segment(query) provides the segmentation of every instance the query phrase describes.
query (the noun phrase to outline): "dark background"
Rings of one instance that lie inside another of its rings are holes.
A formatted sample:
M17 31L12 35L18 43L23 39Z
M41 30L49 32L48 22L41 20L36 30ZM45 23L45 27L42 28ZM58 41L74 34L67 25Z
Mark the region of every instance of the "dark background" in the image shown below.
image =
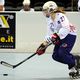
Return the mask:
M54 0L58 5L64 7L65 9L65 10L69 11L73 10L76 11L77 9L77 4L78 0ZM6 1L5 4L7 12L9 10L13 11L11 10L16 10L14 11L19 10L22 8L22 4L23 0L4 0ZM31 0L31 7L35 9L36 7L41 8L45 2L49 1L51 0ZM40 8L40 10L41 10L41 9Z

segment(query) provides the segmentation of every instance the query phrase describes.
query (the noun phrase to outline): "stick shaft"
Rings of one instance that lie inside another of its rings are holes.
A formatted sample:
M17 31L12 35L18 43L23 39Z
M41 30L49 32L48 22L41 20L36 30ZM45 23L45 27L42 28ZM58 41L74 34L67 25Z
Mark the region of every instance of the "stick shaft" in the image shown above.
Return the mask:
M31 58L37 54L35 53L33 54L27 58L15 65L12 67L14 68L18 67L20 65Z
M18 67L20 65L31 58L37 54L35 53L31 55L17 64L15 65L10 64L4 61L1 61L0 64L1 64L7 67L14 68Z

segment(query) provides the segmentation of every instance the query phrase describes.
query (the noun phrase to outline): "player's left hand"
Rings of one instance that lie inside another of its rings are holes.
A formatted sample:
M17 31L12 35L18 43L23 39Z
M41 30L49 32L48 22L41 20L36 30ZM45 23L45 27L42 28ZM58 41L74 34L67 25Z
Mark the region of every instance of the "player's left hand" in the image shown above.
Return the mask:
M45 49L43 50L38 50L35 52L39 55L41 55L45 53Z
M36 53L39 55L41 55L45 53L46 48L44 44L43 43L37 48Z
M51 40L53 44L59 44L60 42L60 37L55 33L51 36Z

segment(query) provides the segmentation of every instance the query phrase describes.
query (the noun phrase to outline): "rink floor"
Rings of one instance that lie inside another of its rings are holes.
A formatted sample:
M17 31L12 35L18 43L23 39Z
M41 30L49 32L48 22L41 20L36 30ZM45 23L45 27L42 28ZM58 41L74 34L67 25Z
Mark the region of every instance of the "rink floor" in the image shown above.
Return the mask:
M40 56L36 55L29 60L24 63L16 68L14 69L9 68L2 65L0 65L0 80L70 80L69 75L68 77L69 69L68 71L68 66L57 62L52 59L52 55L50 54L44 54ZM16 64L26 58L32 54L34 53L27 54L23 53L24 54L20 53L0 53L0 61L2 61L2 60L7 62L11 64ZM3 76L3 74L8 74L8 76Z

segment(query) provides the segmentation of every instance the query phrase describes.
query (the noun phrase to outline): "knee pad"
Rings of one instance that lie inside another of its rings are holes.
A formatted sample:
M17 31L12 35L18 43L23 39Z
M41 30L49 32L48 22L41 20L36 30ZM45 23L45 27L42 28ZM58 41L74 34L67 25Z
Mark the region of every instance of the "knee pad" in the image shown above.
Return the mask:
M55 52L57 53L53 53L52 58L57 61L62 63L63 62L62 59L64 55L62 55L62 53Z

